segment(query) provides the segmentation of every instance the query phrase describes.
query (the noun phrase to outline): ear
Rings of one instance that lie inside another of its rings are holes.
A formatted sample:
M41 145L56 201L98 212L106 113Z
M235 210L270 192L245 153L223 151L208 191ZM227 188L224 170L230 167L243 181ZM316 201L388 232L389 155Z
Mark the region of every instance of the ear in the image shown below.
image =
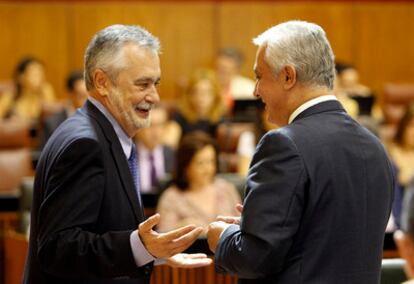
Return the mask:
M93 81L95 90L102 96L104 97L108 95L109 94L109 90L111 86L111 81L107 74L102 70L100 69L96 69L93 74Z
M282 73L284 77L283 78L283 82L284 88L285 90L289 90L294 87L295 83L296 85L297 76L295 68L292 65L288 64L283 68Z

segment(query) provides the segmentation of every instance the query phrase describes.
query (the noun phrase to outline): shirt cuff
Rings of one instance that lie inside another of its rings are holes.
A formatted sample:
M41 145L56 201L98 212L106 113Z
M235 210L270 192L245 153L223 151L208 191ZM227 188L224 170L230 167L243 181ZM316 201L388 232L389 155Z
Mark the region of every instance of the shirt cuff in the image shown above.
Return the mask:
M131 233L130 238L130 243L134 259L137 266L138 267L144 266L148 263L156 260L156 258L149 253L142 242L138 234L138 230L136 230Z
M222 231L220 234L219 238L220 240L226 230L233 224L227 224L227 225Z

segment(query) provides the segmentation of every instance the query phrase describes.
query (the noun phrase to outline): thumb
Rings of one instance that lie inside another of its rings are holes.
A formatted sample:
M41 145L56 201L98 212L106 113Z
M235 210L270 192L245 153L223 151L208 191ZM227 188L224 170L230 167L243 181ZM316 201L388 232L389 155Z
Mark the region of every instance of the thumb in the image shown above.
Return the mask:
M154 226L156 226L159 222L160 218L160 214L156 213L158 214L155 214L150 217L145 221L141 223L140 222L139 229L140 231L144 231L148 232L152 230Z

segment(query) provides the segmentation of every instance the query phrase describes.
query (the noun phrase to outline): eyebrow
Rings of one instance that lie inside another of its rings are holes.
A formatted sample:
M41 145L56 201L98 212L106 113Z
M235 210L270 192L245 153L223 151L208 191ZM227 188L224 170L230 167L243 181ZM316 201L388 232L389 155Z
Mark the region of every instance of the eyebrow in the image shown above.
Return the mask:
M149 82L159 83L161 79L160 77L155 78L151 77L144 77L134 80L134 84L137 84Z

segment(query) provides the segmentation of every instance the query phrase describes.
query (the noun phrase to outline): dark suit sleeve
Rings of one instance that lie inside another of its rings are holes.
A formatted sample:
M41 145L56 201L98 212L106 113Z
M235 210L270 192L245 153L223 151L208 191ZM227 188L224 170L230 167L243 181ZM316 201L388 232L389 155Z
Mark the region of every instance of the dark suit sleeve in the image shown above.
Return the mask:
M72 143L59 153L48 172L44 182L44 197L39 212L38 222L39 226L38 243L38 255L43 268L49 273L60 277L91 278L114 277L124 275L134 276L137 271L133 258L129 240L131 232L106 232L101 234L91 233L96 231L95 224L99 216L105 185L105 174L102 150L97 142L91 139L81 139Z
M283 267L285 258L292 244L296 232L300 224L304 203L304 194L307 178L306 171L301 158L294 144L286 134L280 131L273 131L263 137L253 158L252 164L249 171L244 204L240 227L234 225L228 228L223 234L218 245L215 256L217 270L236 274L241 278L260 278L279 272Z

